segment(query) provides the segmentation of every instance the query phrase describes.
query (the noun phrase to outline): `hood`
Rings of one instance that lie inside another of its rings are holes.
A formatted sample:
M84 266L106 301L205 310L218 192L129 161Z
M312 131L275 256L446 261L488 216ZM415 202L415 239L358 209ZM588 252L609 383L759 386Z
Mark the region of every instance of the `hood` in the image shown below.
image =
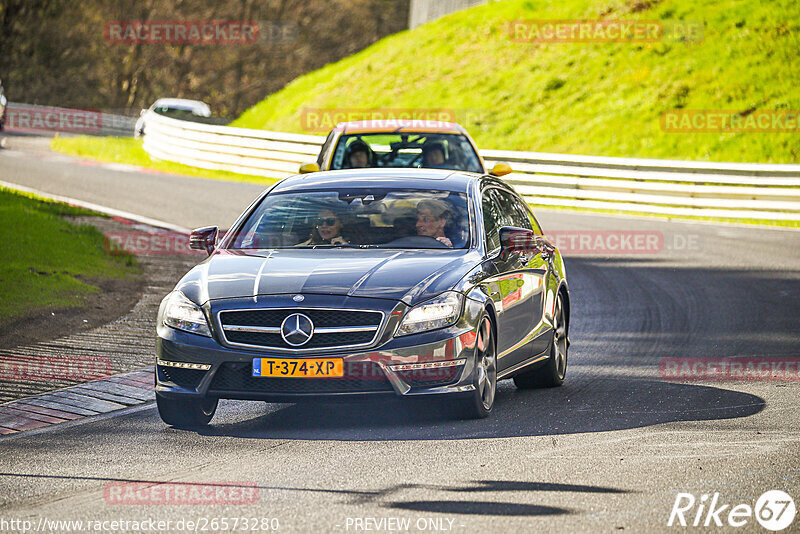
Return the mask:
M469 250L449 250L315 249L276 249L255 251L219 251L189 272L176 287L197 304L203 304L208 300L282 294L323 294L403 300L406 304L413 305L454 287L480 260L479 254Z

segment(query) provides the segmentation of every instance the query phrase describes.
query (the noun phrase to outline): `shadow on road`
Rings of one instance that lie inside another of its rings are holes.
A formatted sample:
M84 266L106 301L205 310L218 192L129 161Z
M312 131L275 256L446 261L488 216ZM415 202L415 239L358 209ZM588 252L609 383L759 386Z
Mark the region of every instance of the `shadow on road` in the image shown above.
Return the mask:
M714 387L638 379L588 377L577 377L561 388L529 391L518 390L508 381L499 384L494 412L490 418L482 420L456 420L445 405L446 399L434 404L428 398L417 402L383 401L366 404L322 404L268 405L265 415L230 423L225 422L231 415L222 402L212 427L198 431L204 435L252 438L361 441L378 440L441 440L556 435L632 429L679 421L699 421L746 417L762 411L766 401L754 395Z
M388 508L419 512L453 514L504 516L531 516L562 515L570 513L568 509L548 506L502 502L486 501L418 501L402 502L391 504Z
M77 475L53 475L0 472L0 480L29 479L39 479L54 483L65 481L71 483L81 482L100 483L99 493L106 494L104 487L114 484L124 489L126 483L138 489L144 486L156 494L171 492L178 493L178 487L189 493L193 488L197 491L204 491L208 488L244 488L270 492L274 491L339 495L346 503L358 505L377 503L385 508L411 511L469 515L524 516L565 515L573 512L564 508L514 502L467 500L401 500L399 493L417 490L433 491L445 497L450 492L491 494L501 492L516 494L532 492L560 492L626 494L630 491L610 487L536 482L489 480L479 480L468 482L466 486L426 484L396 484L377 490L369 491L340 488L333 489L244 484L165 480L140 479ZM136 492L125 494L129 504L135 504Z

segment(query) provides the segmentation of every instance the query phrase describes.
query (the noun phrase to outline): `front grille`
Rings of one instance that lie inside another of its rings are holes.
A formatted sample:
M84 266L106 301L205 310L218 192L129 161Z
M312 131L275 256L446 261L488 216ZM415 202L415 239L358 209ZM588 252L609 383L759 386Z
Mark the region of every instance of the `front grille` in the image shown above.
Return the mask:
M316 309L267 309L236 311L223 311L219 313L224 326L238 325L245 326L270 326L279 327L284 319L290 314L301 313L309 317L317 327L369 326L377 326L381 321L381 312L346 310Z
M330 334L316 334L305 344L299 347L304 349L334 347L365 344L370 342L375 334L374 330L367 332L357 332ZM280 334L267 334L247 332L226 332L226 337L230 342L267 347L294 348L284 342Z
M295 350L300 350L367 345L373 341L379 332L383 313L374 311L319 309L293 308L289 309L269 309L221 311L219 317L227 342L251 346ZM293 313L303 313L314 323L314 334L308 342L298 347L293 346L285 342L279 330L285 318ZM272 329L266 332L236 330L232 327L262 329ZM327 332L323 329L338 329L338 331ZM352 328L356 331L346 331Z
M216 373L210 387L210 393L240 392L244 393L311 394L364 392L393 392L391 385L378 365L370 362L344 362L344 378L261 378L252 376L252 365L248 363L237 363L229 362L223 364Z
M463 366L451 366L451 367L424 369L418 369L396 372L397 376L411 387L430 387L448 385L454 382L459 376Z
M159 377L162 381L171 382L181 387L189 389L195 389L205 375L206 371L190 369L162 366L158 366Z

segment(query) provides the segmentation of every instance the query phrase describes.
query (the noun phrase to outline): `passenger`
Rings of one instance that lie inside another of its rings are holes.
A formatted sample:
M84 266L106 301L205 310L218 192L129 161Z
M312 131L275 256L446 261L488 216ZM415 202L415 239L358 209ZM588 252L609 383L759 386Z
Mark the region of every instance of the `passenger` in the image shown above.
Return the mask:
M367 143L359 139L352 142L347 148L346 161L349 168L363 168L372 167L372 150Z
M443 169L448 167L446 163L445 152L444 148L440 143L437 142L433 143L428 143L424 145L422 152L422 167L427 168Z
M298 246L305 246L327 244L338 244L345 245L349 242L343 238L341 234L343 224L341 218L330 209L321 209L319 213L310 237L308 240L298 244Z
M452 217L452 209L448 203L442 200L436 199L426 199L421 201L417 205L417 219L416 228L418 235L431 237L451 248L453 247L451 240L445 236L444 230L448 223Z

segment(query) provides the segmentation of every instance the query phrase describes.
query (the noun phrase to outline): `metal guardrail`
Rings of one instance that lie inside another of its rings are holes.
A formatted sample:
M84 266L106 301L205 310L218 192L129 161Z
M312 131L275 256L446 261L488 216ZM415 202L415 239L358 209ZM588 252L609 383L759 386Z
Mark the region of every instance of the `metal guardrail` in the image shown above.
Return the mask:
M703 216L739 219L800 220L800 165L780 164L724 163L604 157L491 150L482 150L481 155L489 166L501 162L510 164L515 172L505 177L533 205L597 209L681 216ZM147 114L144 148L152 157L197 167L276 178L281 178L297 173L299 165L316 159L325 137L200 124Z

